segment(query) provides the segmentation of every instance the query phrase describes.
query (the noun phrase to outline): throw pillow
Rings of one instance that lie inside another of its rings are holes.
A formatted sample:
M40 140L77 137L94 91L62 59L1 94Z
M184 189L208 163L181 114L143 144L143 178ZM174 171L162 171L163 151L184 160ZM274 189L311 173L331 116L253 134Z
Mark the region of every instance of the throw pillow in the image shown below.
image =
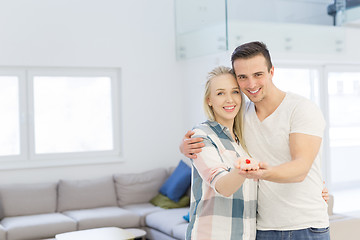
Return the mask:
M172 200L176 202L178 202L180 199L186 192L190 185L191 181L191 169L186 163L181 160L175 170L165 182L160 189L160 193L168 197Z
M51 183L42 183L24 184L20 184L0 185L0 220L4 217L8 217L28 215L34 215L46 213L53 213L56 211L57 197L57 182Z
M130 204L147 203L159 193L159 189L165 181L167 177L167 172L165 168L158 168L147 171L138 173L118 174L114 175L116 189L118 201L118 204L121 206L129 205Z
M149 201L154 205L165 209L178 208L186 207L189 206L190 201L190 197L186 195L185 195L177 202L172 201L172 200L165 196L161 194L159 194Z
M93 208L106 207L113 206L117 206L116 195L114 183L112 175L111 176L103 177L91 179L77 180L60 180L58 187L58 211L61 212L72 210L88 209Z
M189 211L187 214L183 216L183 219L187 221L188 223L189 221Z

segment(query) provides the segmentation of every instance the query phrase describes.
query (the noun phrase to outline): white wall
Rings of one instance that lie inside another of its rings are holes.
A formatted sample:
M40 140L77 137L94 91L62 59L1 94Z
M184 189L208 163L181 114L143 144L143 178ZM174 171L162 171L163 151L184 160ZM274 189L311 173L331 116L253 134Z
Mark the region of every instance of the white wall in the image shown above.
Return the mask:
M101 176L121 172L138 172L158 167L175 166L181 157L178 150L178 145L184 131L183 118L182 87L181 78L175 56L174 13L173 1L165 0L148 1L144 0L125 1L113 0L30 0L0 1L0 66L81 67L121 67L122 102L123 162L115 164L99 164L95 165L55 167L32 169L4 170L0 171L0 183L49 181L65 178L77 179Z
M138 0L130 1L108 0L30 0L13 0L9 1L0 1L0 66L87 67L120 67L122 71L122 96L123 162L116 164L99 164L95 165L55 167L32 169L0 170L0 183L51 181L61 178L74 179L95 177L118 172L138 172L153 168L175 165L182 156L178 153L178 145L185 131L204 119L201 101L206 73L215 66L221 64L230 66L230 57L231 51L178 62L175 59L174 2L169 0ZM275 61L308 61L359 62L360 49L357 45L360 41L360 29L346 31L346 52L339 54L284 53L270 50Z

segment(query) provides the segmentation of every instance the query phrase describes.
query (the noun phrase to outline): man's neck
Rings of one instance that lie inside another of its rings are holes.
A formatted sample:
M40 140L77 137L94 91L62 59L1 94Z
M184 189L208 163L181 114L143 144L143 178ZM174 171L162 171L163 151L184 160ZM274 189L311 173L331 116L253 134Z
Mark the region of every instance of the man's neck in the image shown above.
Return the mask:
M256 113L260 121L262 121L273 113L279 106L283 100L286 94L286 93L282 91L274 86L274 87L271 92L267 92L266 97L261 101L255 104Z

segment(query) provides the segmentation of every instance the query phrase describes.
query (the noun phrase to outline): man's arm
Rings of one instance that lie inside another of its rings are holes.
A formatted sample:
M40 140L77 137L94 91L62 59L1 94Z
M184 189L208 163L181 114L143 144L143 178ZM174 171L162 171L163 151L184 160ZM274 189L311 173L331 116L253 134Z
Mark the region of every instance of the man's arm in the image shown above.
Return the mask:
M322 139L321 137L306 134L298 133L291 133L289 139L290 151L292 160L286 163L281 164L277 166L269 166L264 163L260 163L260 170L256 171L244 171L240 169L239 173L244 176L248 178L259 179L275 182L281 183L285 183L302 182L306 177L319 151Z
M187 157L192 159L196 159L197 158L196 154L201 152L202 151L201 148L205 146L205 144L201 142L204 140L201 138L191 138L191 136L195 133L192 131L188 131L185 135L179 147L180 152L186 156Z

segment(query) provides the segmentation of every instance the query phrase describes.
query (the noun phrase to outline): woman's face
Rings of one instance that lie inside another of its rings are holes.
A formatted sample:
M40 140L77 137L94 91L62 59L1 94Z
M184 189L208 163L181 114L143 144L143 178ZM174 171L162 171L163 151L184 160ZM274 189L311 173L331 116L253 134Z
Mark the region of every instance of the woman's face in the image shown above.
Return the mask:
M232 127L234 119L240 109L241 103L241 95L239 87L237 82L235 78L232 74L222 74L212 79L210 85L210 94L208 98L208 104L212 107L216 121L221 124L228 127Z

